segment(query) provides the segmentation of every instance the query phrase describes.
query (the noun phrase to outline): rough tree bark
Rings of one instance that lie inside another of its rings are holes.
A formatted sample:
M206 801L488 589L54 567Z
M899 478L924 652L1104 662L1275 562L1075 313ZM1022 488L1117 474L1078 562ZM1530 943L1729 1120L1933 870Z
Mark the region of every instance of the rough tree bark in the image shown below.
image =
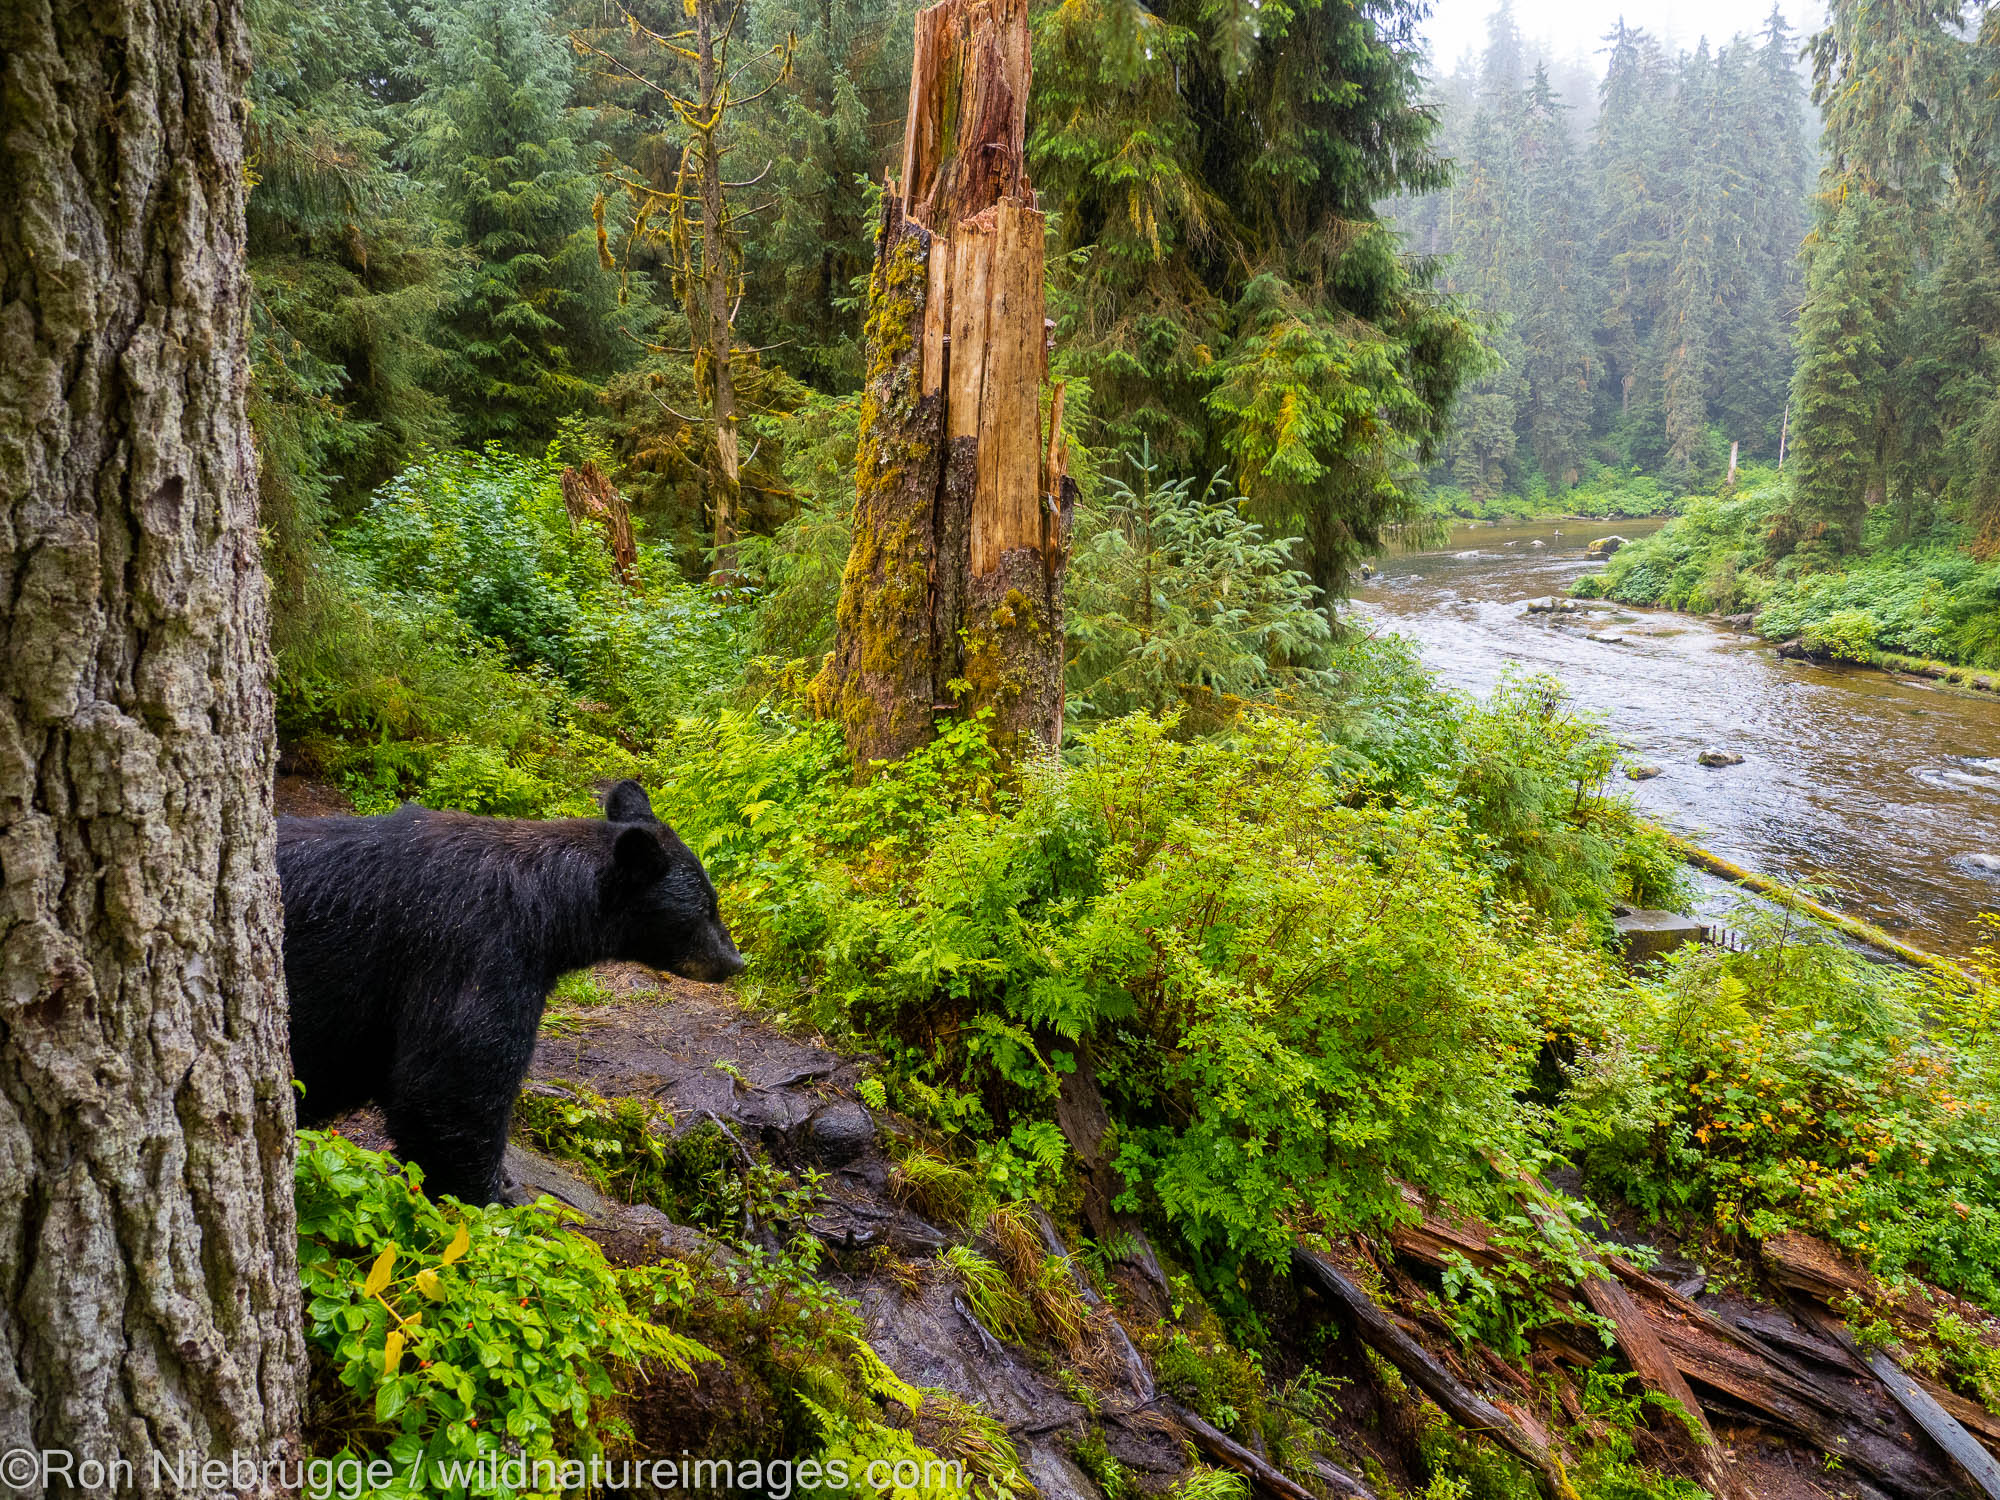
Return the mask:
M991 713L994 739L1003 750L1060 742L1063 710L1063 589L1070 499L1058 387L1044 423L1041 395L1047 371L1043 287L1044 222L1025 172L1024 146L1030 70L1026 0L944 0L918 15L902 179L888 185L870 292L854 542L843 581L836 648L815 688L821 710L839 718L858 768L898 758L931 738L937 713Z
M296 1443L303 1361L292 1195L293 1127L271 808L273 729L251 448L246 421L243 122L247 43L237 0L11 0L0 8L0 816L0 1451L24 1446L133 1465L117 1493L182 1493L152 1462L208 1455L284 1458Z

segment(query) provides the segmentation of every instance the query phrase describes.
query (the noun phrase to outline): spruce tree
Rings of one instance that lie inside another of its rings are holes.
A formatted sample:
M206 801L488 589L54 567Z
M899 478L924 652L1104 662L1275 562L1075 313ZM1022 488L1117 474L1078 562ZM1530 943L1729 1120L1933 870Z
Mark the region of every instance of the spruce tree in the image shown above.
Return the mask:
M1078 0L1038 15L1030 165L1044 205L1056 213L1063 250L1091 249L1059 323L1058 342L1089 384L1102 425L1088 440L1123 445L1150 434L1154 449L1182 468L1230 466L1259 518L1306 539L1312 576L1323 589L1340 588L1348 562L1418 506L1405 469L1411 456L1426 461L1444 435L1452 397L1477 355L1472 326L1380 223L1374 204L1393 193L1441 186L1444 170L1428 146L1433 121L1419 107L1413 5L1352 6L1328 0L1247 0L1218 7L1195 0L1164 0L1151 10L1126 0Z
M441 320L442 380L467 439L497 439L524 450L548 442L562 417L584 410L606 377L630 360L638 346L620 328L646 331L650 318L638 309L620 313L617 280L601 272L590 220L596 183L584 163L579 120L570 108L575 65L542 0L435 0L425 13L432 44L420 63L425 87L416 109L415 159L432 183L446 220L471 259Z
M1657 43L1642 29L1629 27L1621 20L1607 39L1610 54L1600 96L1600 110L1592 155L1601 217L1597 250L1599 274L1605 297L1598 336L1610 401L1619 418L1627 420L1657 407L1658 367L1652 361L1654 324L1663 298L1664 280L1673 258L1669 241L1668 163L1670 158L1661 103L1672 95L1671 71Z
M1688 477L1707 436L1709 382L1718 307L1718 239L1728 197L1735 188L1722 162L1718 79L1705 41L1682 60L1673 114L1674 138L1680 148L1674 159L1670 244L1671 258L1659 336L1662 352L1660 378L1667 468L1678 477Z
M1798 368L1792 384L1793 442L1789 472L1793 498L1772 532L1773 550L1779 554L1798 553L1809 566L1828 564L1858 547L1870 497L1881 486L1888 439L1884 408L1893 281L1889 266L1897 251L1890 233L1892 218L1871 193L1856 191L1837 196L1823 207L1800 320Z
M1523 350L1524 407L1522 418L1537 467L1553 489L1576 484L1585 458L1597 361L1586 318L1596 299L1590 260L1591 214L1566 107L1552 88L1546 67L1538 65L1528 90L1521 125L1521 167L1525 204L1526 251L1521 260L1521 298L1516 327Z

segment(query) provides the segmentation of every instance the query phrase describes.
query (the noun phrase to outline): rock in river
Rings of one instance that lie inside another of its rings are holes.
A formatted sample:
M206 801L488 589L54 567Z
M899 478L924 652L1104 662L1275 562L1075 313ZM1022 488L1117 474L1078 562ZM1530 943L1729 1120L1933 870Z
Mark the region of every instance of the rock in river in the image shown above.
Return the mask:
M1595 560L1608 558L1625 545L1628 540L1615 534L1590 541L1585 552L1586 558Z
M1653 763L1629 763L1625 769L1626 777L1635 782L1654 778L1662 774L1661 768Z
M1734 752L1712 748L1701 751L1697 757L1698 764L1705 767L1723 767L1742 764L1744 759L1743 755Z
M1948 862L1951 867L1961 872L1993 880L2000 880L2000 854L1985 852L1955 854Z

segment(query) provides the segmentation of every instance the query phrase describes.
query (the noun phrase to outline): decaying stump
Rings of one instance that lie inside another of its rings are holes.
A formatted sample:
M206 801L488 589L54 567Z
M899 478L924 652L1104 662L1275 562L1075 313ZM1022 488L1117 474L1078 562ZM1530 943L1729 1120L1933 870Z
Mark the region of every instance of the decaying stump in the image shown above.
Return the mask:
M865 327L868 358L858 455L855 536L842 585L836 648L814 689L820 709L840 720L857 766L898 758L931 738L937 713L992 713L992 733L1002 749L1060 741L1063 709L1062 595L1069 496L1059 387L1042 416L1046 358L1043 276L1044 223L1026 176L1024 150L1029 68L1026 0L945 0L918 15L903 175L886 193Z
M593 462L586 461L580 468L565 467L559 476L562 495L573 524L593 523L604 529L621 583L628 589L636 588L636 542L628 504Z

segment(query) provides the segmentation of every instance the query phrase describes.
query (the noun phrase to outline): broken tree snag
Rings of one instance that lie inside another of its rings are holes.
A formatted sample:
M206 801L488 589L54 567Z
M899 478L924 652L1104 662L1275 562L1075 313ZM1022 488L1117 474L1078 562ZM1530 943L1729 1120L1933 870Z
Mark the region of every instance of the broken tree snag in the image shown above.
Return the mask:
M1005 198L1030 199L1025 163L1025 125L1031 75L1027 0L945 0L917 14L902 180L908 216L931 231L949 233L953 225Z
M894 186L884 199L865 331L868 360L859 423L854 534L838 604L836 649L812 690L818 712L838 719L857 770L865 775L872 762L899 759L930 739L938 688L932 618L935 515L943 463L942 397L922 390L922 347L918 339L927 307L931 235L905 218Z
M560 473L560 486L566 509L574 524L592 522L604 529L620 581L627 589L636 589L636 542L628 505L593 462L587 461L580 468L566 467Z
M967 710L992 709L997 740L1010 747L1026 735L1051 746L1059 738L1062 708L1061 537L1050 547L1043 521L1051 503L1044 493L1040 398L1044 335L1043 216L1013 199L1004 199L959 224L955 232L950 355L947 383L948 488L969 486L969 557L963 627Z
M837 648L815 695L841 718L857 766L902 755L930 738L934 713L990 714L992 740L1004 752L1058 743L1062 729L1063 613L1068 482L1057 401L1045 435L1044 216L1036 209L1025 167L1025 113L1030 81L1027 0L944 0L918 14L902 180L890 182L868 322L869 360L854 550L843 584ZM887 605L852 596L877 588L898 593ZM915 607L918 559L926 608Z

